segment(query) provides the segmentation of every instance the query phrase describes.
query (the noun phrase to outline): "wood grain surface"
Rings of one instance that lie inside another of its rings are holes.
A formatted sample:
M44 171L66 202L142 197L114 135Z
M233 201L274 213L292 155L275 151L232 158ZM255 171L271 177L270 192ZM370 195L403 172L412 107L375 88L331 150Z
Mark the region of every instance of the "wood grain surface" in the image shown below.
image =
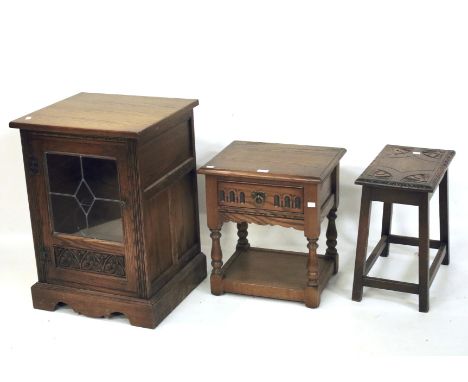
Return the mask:
M157 126L167 119L186 112L198 105L198 100L169 98L89 93L80 93L29 114L10 122L10 127L38 131L65 133L86 133L101 136L136 137L146 129Z
M290 180L319 182L324 180L338 164L341 157L345 154L346 150L342 148L338 148L284 144L238 141L234 141L211 160L199 169L200 174L239 176L261 178L269 178L277 180Z
M364 185L366 184L375 186L422 191L433 192L441 181L449 165L455 154L456 151L391 145L386 145L376 158L356 181L356 184Z

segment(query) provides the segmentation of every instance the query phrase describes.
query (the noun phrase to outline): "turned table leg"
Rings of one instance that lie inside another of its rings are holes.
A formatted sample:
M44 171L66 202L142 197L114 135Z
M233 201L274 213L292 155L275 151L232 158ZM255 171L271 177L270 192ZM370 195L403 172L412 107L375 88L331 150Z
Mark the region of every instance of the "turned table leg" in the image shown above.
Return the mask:
M317 252L318 244L318 238L307 238L308 242L307 246L309 251L307 266L307 279L308 277L307 286L305 289L305 303L307 307L314 308L318 307L320 303L319 282L319 269Z
M338 272L339 262L339 256L336 248L337 242L337 232L335 222L337 216L336 214L337 208L332 208L327 216L328 220L328 224L326 233L327 241L326 240L327 247L326 252L326 256L334 260L334 269L333 274L336 274Z
M223 263L222 258L222 252L220 244L220 240L221 234L220 229L210 229L211 233L210 236L212 240L211 258L212 260L211 264L213 268L212 271L210 280L211 284L211 293L215 295L219 295L223 294L222 281L222 267Z
M248 223L246 222L242 222L237 224L237 230L238 230L237 234L239 239L238 240L236 248L238 250L247 250L251 247L247 238L248 234Z

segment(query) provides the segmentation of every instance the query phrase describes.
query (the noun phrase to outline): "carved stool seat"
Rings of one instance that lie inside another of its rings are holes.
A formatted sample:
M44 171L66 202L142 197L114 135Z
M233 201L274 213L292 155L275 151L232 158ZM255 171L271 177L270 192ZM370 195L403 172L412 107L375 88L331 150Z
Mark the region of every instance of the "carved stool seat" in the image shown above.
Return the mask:
M449 265L449 233L448 184L448 167L456 152L449 150L428 149L387 145L355 183L363 186L362 193L352 298L355 301L361 301L364 286L415 294L419 294L419 312L429 312L429 289L441 264ZM388 257L390 244L398 244L419 246L419 284L384 279L367 276L379 256ZM412 205L419 207L419 238L396 235L391 234L392 208L394 203ZM372 200L384 202L381 239L366 260ZM440 240L429 240L429 200L439 186ZM439 249L431 266L429 267L429 248Z

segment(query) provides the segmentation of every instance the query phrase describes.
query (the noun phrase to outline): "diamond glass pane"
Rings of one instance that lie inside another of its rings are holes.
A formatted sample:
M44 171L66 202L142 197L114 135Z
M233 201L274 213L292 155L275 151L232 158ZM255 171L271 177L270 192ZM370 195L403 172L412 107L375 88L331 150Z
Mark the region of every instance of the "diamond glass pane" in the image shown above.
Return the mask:
M82 159L84 176L91 190L96 197L107 199L119 199L119 190L117 172L116 162L111 160L104 160L99 158L83 157Z
M94 236L99 236L104 239L114 241L120 241L116 239L122 236L122 225L116 223L119 222L121 208L119 202L103 200L97 199L94 204L88 215L88 234L94 234Z
M81 209L79 204L73 196L57 195L52 194L50 197L55 231L63 233L73 234L79 232L87 227L85 214Z
M84 156L47 153L46 159L49 187L49 194L54 232L105 240L123 242L122 214L116 160Z
M47 154L47 161L49 180L49 186L51 192L67 194L74 194L81 180L81 170L80 157L76 156L52 154Z

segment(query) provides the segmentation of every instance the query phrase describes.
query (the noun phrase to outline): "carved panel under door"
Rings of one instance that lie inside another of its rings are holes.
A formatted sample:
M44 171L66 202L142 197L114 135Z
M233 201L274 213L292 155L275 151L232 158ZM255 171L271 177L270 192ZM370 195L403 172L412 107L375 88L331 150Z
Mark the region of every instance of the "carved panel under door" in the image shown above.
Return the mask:
M125 260L124 256L109 254L95 252L87 250L76 249L54 246L55 263L57 267L67 269L72 269L109 275L119 277L125 277L126 273L125 268Z

